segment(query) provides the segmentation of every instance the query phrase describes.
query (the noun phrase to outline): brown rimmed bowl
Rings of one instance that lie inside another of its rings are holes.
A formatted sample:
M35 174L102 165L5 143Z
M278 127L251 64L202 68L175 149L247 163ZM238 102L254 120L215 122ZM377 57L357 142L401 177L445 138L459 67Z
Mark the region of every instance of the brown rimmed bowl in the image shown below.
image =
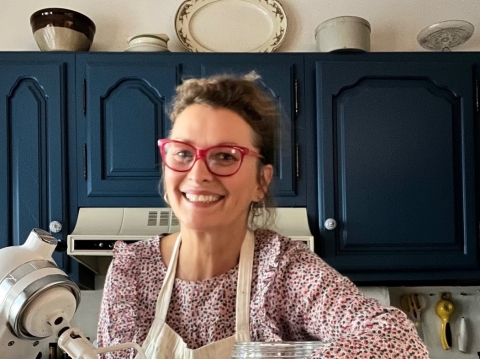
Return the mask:
M96 26L90 18L83 14L73 10L62 8L47 8L36 11L30 16L30 22L34 38L41 51L88 51L93 41L96 30Z

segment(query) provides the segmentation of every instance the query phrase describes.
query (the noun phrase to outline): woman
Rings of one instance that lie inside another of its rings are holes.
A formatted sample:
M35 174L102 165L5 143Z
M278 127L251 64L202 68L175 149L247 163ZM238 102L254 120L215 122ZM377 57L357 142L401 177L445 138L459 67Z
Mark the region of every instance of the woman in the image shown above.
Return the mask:
M291 341L314 340L328 342L312 354L312 358L428 358L428 354L413 325L400 310L382 307L376 300L365 298L351 282L326 264L303 244L266 229L250 230L263 218L265 227L271 218L267 209L273 204L269 187L272 177L276 133L278 129L278 113L271 97L259 88L252 74L244 78L223 76L188 80L178 87L171 118L173 124L170 138L158 141L163 161L165 198L180 221L180 233L161 235L150 240L129 245L119 242L115 246L113 260L106 278L99 324L98 340L100 347L130 341L142 344L149 359L169 358L216 359L230 357L235 341ZM134 350L104 355L108 358L134 358Z

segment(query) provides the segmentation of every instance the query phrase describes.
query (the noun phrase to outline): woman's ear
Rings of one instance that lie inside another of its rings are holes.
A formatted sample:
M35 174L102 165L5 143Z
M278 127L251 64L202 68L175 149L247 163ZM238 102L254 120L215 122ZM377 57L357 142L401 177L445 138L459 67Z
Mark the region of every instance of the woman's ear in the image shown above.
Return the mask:
M273 166L269 164L262 167L259 179L259 185L258 189L260 193L259 194L261 197L258 199L259 201L263 199L264 195L267 191L270 184L273 178Z

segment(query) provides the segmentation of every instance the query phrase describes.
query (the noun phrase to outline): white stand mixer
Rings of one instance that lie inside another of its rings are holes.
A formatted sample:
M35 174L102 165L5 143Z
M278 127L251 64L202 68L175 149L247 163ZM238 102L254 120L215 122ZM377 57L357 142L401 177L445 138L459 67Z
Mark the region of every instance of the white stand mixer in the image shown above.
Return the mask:
M40 229L33 229L26 241L22 246L7 247L0 250L0 352L2 358L17 359L38 359L42 357L41 349L50 336L54 335L58 337L58 346L75 359L97 359L99 354L107 352L132 348L136 349L139 357L146 359L143 351L137 343L127 343L101 348L95 348L80 330L70 327L70 322L78 306L80 299L80 290L76 284L70 280L66 274L57 267L52 257L58 242L51 234Z

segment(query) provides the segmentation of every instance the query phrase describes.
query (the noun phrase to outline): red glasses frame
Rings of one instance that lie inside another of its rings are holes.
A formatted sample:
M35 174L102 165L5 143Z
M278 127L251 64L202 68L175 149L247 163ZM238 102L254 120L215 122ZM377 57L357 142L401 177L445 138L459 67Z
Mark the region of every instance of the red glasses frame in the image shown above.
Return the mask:
M199 149L190 144L186 142L176 140L168 139L158 139L158 145L163 161L164 165L170 169L177 172L185 172L189 171L193 167L197 160L203 158L206 166L209 172L217 176L224 177L231 176L238 172L243 162L244 156L251 156L259 158L263 158L263 156L257 152L246 147L239 146L233 145L220 145L214 146L204 149ZM237 169L233 173L229 174L219 174L211 169L208 161L206 161L206 154L211 150L216 148L231 148L237 150L241 155L240 162ZM173 168L167 164L165 146L171 143L176 143L180 144L185 145L194 149L195 153L195 159L191 162L189 167L183 170L180 170Z

